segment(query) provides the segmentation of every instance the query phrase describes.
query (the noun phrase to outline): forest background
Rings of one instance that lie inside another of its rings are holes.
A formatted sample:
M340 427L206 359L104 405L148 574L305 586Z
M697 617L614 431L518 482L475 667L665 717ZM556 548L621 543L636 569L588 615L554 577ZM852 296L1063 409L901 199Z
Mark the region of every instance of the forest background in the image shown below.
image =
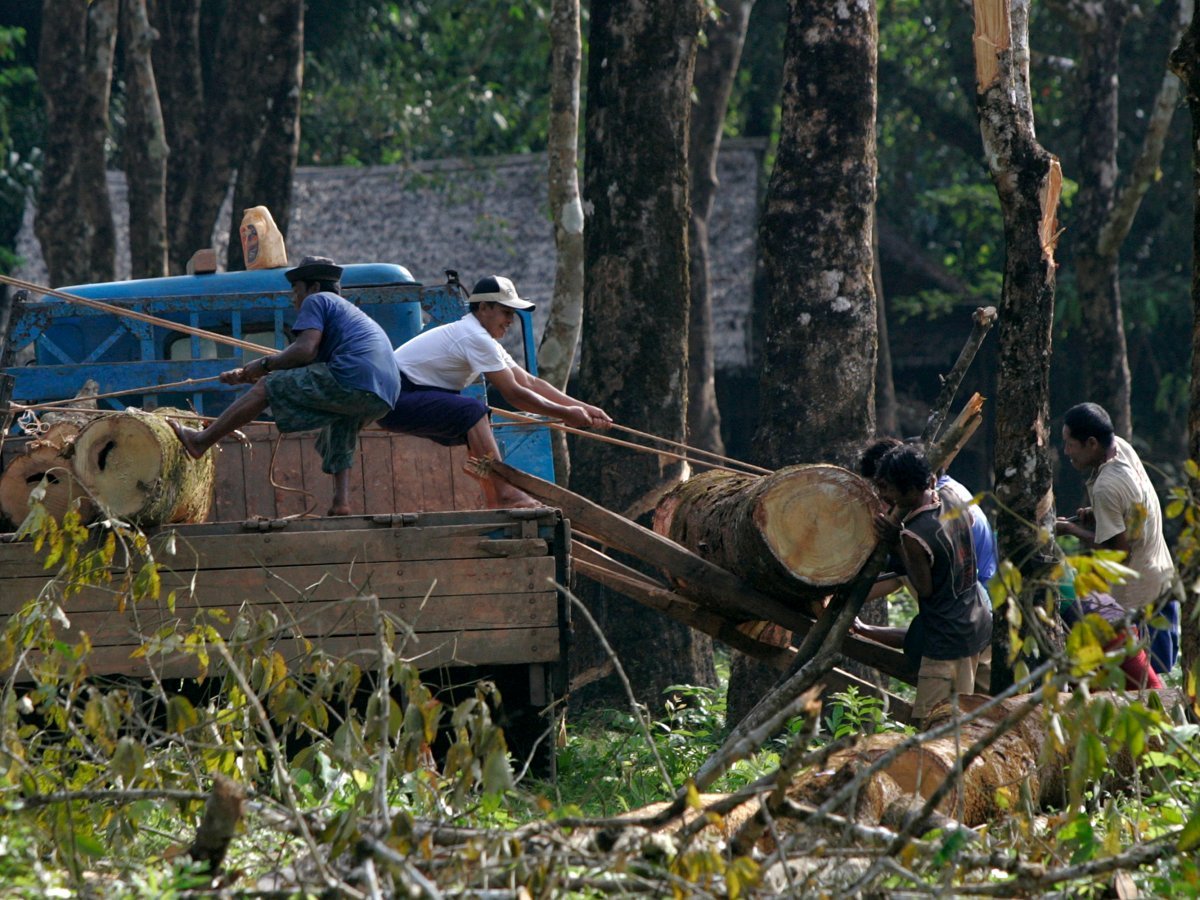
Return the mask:
M292 98L299 116L294 163L353 165L546 150L550 143L548 3L387 3L350 0L303 6L304 87ZM892 327L919 336L914 343L958 344L947 336L970 309L999 300L1006 256L1003 213L986 166L975 107L971 15L961 2L915 4L906 0L878 5L878 295ZM1089 27L1081 4L1066 2L1033 8L1032 97L1041 144L1061 157L1065 176L1050 297L1056 318L1049 442L1057 445L1054 414L1088 394L1088 386L1114 370L1094 347L1095 326L1104 316L1084 315L1086 295L1078 286L1076 263L1097 255L1089 244L1114 197L1098 203L1096 186L1114 188L1117 171L1133 170L1164 82L1166 57L1179 37L1179 5L1165 2L1132 7L1114 0ZM1132 434L1157 469L1176 476L1187 453L1190 243L1192 239L1190 143L1184 117L1177 116L1150 171L1141 173L1145 198L1120 246L1120 298L1132 388ZM62 24L39 9L73 5L49 0L45 4L0 2L0 137L4 144L2 241L9 245L27 195L56 187L46 173L49 147L100 135L109 165L131 170L144 144L127 139L132 129L145 127L124 60L112 63L112 93L102 121L50 126L37 78L70 77L37 57L44 28ZM764 137L775 147L798 86L780 96L789 71L784 36L806 4L762 1L723 6L749 13L746 41L723 128L725 134ZM771 430L725 425L728 442L741 456L747 433L764 433L771 447L750 446L746 454L777 466L794 459L777 445L820 435L826 446L796 451L846 460L848 447L866 435L804 424ZM246 15L236 3L204 2L201 32L210 43L200 58L208 84L222 81L218 53L265 16ZM1090 77L1120 59L1119 72L1099 80L1120 86L1114 141L1117 168L1095 169L1105 150L1096 139L1097 107ZM1076 743L1071 813L1080 811L1085 781L1107 768L1103 744L1115 729L1100 720ZM1088 810L1055 832L1059 845L1078 840L1096 853L1092 827L1100 802L1114 823L1124 812L1095 794ZM1185 852L1195 847L1200 828L1193 804L1172 797L1173 816L1154 825L1171 828L1190 816L1178 846ZM688 4L640 4L655 11L654 21L695 37L700 21L671 17ZM830 329L792 355L836 353L852 340ZM876 397L881 427L916 431L880 388ZM611 17L606 28L582 30L614 41L605 51L617 56L613 4L596 1L590 12ZM256 86L229 76L222 88L228 98L251 94ZM253 62L272 63L302 33L297 24L277 48ZM220 108L202 110L201 125L213 132L225 126ZM653 682L632 671L640 696L661 699ZM647 66L670 53L670 42L648 43ZM653 312L678 319L683 303L659 301ZM995 383L995 359L978 362L983 384ZM779 285L766 285L772 317L782 308ZM608 349L641 337L633 321ZM584 145L611 151L590 128L583 128ZM86 94L91 83L74 79L56 90ZM585 84L619 94L594 69ZM763 181L778 168L774 149L766 154ZM298 10L296 2L263 2L262 9ZM764 227L762 234L785 244L793 235ZM838 373L827 382L797 385L799 390L826 391ZM871 419L861 406L850 411L861 428ZM609 494L599 499L621 509L629 498ZM991 479L985 467L973 489L988 490ZM1118 822L1108 832L1117 843L1128 835ZM279 176L269 157L256 174ZM97 198L79 193L73 213ZM677 377L680 360L658 358ZM644 240L639 263L656 255ZM739 406L758 409L760 402L740 397ZM1145 834L1140 825L1131 832L1134 846ZM697 92L694 109L704 108L708 98ZM632 669L645 660L622 654ZM175 244L174 253L190 251L194 244ZM258 164L246 157L243 176ZM913 350L901 341L896 358ZM613 230L611 219L593 232ZM149 4L161 11L184 6Z

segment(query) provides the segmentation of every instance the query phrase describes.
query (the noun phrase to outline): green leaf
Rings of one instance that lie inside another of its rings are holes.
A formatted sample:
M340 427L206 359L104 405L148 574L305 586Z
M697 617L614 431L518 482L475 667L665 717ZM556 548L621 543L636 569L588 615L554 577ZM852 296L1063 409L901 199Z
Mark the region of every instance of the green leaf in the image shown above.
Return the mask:
M1190 852L1200 847L1200 812L1196 812L1189 820L1180 832L1177 844L1179 851L1185 853Z

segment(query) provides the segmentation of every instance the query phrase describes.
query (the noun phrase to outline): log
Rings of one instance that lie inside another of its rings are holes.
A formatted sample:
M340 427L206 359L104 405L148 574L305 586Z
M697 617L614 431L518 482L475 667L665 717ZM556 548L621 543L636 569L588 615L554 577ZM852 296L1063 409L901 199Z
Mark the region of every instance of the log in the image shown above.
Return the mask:
M214 454L208 453L196 461L188 456L166 420L168 416L195 425L201 424L189 412L167 408L151 412L131 408L96 418L78 434L72 459L75 475L101 506L113 514L143 526L162 524L201 522L207 518L211 506L215 471Z
M51 426L46 433L28 442L22 455L13 458L0 477L0 515L14 525L19 525L28 514L30 494L45 480L45 491L42 502L48 513L60 522L67 511L77 504L82 521L86 524L95 518L97 510L83 487L75 477L68 456L81 427L78 423L63 421Z
M768 595L805 600L821 598L853 580L877 544L872 522L880 501L866 480L841 467L821 464L791 466L766 476L708 471L676 486L656 507L654 530L740 577Z

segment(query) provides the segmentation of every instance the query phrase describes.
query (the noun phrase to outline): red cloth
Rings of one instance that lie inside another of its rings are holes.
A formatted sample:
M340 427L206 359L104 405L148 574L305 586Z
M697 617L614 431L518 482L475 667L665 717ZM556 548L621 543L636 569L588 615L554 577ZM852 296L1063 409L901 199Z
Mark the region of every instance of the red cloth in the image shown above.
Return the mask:
M1143 688L1154 689L1161 689L1163 684L1159 676L1152 668L1145 650L1140 650L1135 654L1126 658L1120 665L1126 676L1126 690L1139 690ZM1116 649L1124 644L1127 635L1122 633L1104 649L1108 651Z

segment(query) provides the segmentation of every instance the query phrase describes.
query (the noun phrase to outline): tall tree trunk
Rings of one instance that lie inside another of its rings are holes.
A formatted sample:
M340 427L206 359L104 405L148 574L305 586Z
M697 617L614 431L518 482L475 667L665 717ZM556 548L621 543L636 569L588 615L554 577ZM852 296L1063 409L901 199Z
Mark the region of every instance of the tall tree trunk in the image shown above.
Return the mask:
M126 129L123 154L128 189L131 273L134 278L159 277L168 274L166 218L166 179L168 152L151 51L156 35L149 23L145 0L121 0L121 30L125 56L125 107Z
M47 111L43 169L35 228L52 284L59 285L112 279L115 265L115 234L107 185L105 148L108 131L108 111L118 18L118 0L46 0L43 6L41 41L39 51L39 79Z
M773 468L798 462L829 461L853 468L863 444L874 435L877 332L873 242L876 160L875 142L876 84L876 3L856 5L792 0L786 36L779 145L759 230L760 273L766 301L759 424L755 439L758 462ZM736 721L750 710L778 675L745 655L733 655L727 705L728 720Z
M863 443L874 435L874 390L877 345L876 310L872 276L872 234L875 193L876 3L801 2L792 1L785 49L783 104L779 146L759 229L759 246L769 306L765 332L760 425L756 436L757 462L772 468L799 462L827 461L853 467Z
M691 299L689 329L688 440L693 446L724 454L716 392L708 227L718 183L716 166L727 107L738 67L754 0L718 0L715 16L710 16L705 28L707 46L698 53L693 81L696 101L693 106L689 140L691 211L689 222Z
M1192 122L1192 154L1193 198L1200 196L1200 18L1194 16L1179 45L1170 55L1170 68L1183 82ZM1194 203L1193 210L1191 301L1193 313L1191 380L1188 426L1188 451L1190 460L1200 460L1200 203ZM1184 673L1191 673L1200 680L1200 623L1195 616L1196 594L1192 590L1181 616L1181 665ZM1200 490L1200 484L1192 483L1193 490ZM1184 583L1195 584L1195 579L1186 579Z
M886 311L887 307L883 285L879 226L877 218L873 223L873 244L872 275L876 301L878 344L876 376L875 416L877 432L881 435L899 436L898 406L896 397ZM886 608L885 617L879 624L886 624ZM874 604L868 604L869 609Z
M687 244L688 194L687 140L693 65L702 12L701 0L681 0L667 4L645 0L598 0L592 3L586 127L585 199L591 208L585 234L585 330L581 363L581 380L586 397L609 411L617 422L679 441L685 432L687 369L688 275ZM585 597L627 670L637 697L658 707L663 689L676 682L711 683L714 679L709 638L649 613L628 600L596 592ZM623 510L676 471L651 454L634 454L603 442L584 442L576 448L576 479L580 492L610 509ZM583 668L601 662L597 642L590 640L575 657ZM609 679L599 685L604 700L621 698L618 686Z
M206 183L198 177L206 153L203 135L207 126L218 127L218 122L206 123L207 98L203 75L201 40L201 0L150 0L150 18L160 37L153 47L154 65L161 103L165 136L169 150L166 193L169 268L172 273L182 273L193 251L210 245L212 232L211 223L207 235L200 236L185 214L193 207L198 192L221 192L223 188Z
M1005 270L999 312L999 368L996 406L995 479L1001 556L1017 565L1025 577L1020 609L1032 610L1053 532L1054 509L1049 425L1049 370L1055 282L1054 250L1058 232L1056 212L1062 188L1059 161L1036 142L1029 80L1028 0L975 0L977 102L985 153L1002 208L1006 246ZM993 693L1012 682L1009 653L1012 642L1004 610L998 610L993 635Z
M582 42L579 0L552 0L550 21L551 55L550 111L547 134L549 199L554 225L556 260L554 297L539 349L538 359L540 376L563 391L567 389L582 325L584 278L584 217L577 170ZM565 432L555 431L553 435L556 477L561 486L569 483L570 463Z
M252 70L253 79L246 84L245 114L249 128L243 137L232 209L227 264L228 270L245 269L239 231L244 208L262 205L269 207L282 235L286 236L290 215L293 182L300 142L300 103L303 75L303 0L259 0L254 9L257 40L257 63ZM234 18L236 10L226 15Z

